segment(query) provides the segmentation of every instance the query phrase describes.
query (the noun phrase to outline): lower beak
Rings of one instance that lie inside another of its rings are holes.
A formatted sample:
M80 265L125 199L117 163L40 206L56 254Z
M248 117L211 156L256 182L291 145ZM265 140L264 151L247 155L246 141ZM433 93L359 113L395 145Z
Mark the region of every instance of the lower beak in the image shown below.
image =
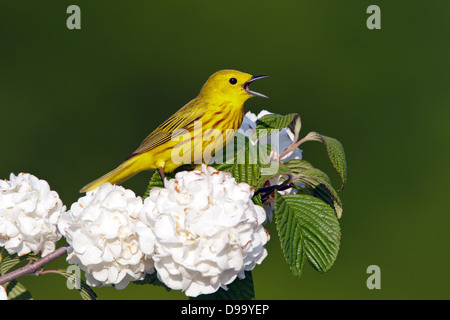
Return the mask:
M256 76L252 76L252 78L244 83L242 86L245 91L250 94L254 96L265 98L269 98L268 97L260 93L253 91L248 88L250 84L256 80L268 77L268 75L260 75Z

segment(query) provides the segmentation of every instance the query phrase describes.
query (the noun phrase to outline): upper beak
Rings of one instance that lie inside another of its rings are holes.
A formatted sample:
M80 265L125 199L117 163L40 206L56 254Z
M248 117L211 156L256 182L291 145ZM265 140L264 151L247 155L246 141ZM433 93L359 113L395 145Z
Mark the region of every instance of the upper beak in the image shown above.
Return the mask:
M252 95L264 98L268 98L268 97L260 93L253 91L249 90L249 84L250 84L256 80L268 77L268 75L260 75L256 76L252 76L252 78L244 83L242 87L248 93Z

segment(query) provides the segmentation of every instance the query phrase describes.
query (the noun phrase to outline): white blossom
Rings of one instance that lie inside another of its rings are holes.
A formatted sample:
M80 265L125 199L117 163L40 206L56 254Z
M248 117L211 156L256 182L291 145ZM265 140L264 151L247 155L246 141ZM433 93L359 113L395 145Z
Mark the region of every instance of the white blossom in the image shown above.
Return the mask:
M170 288L183 291L189 296L212 293L221 288L225 288L237 278L245 278L245 271L251 270L267 256L265 246L270 237L263 226L266 216L263 208L254 204L251 199L254 189L246 183L237 183L230 173L217 171L216 169L202 165L202 170L178 172L173 180L165 181L165 188L153 188L145 201L136 230L139 237L142 250L153 258L159 279Z
M0 180L0 246L5 247L9 254L17 254L21 256L29 253L38 254L40 251L43 257L55 250L55 243L59 240L61 236L58 232L56 226L61 213L65 212L66 208L62 203L57 192L51 190L47 181L39 179L33 175L26 173L21 173L17 176L11 173L10 180Z
M283 128L275 134L268 135L266 139L267 139L266 143L272 144L272 150L271 159L278 160L284 162L294 159L302 159L302 150L297 148L293 151L288 153L280 159L278 159L279 155L291 145L294 141L295 136L289 128ZM257 115L249 111L245 115L243 121L240 128L238 132L246 136L251 139L256 130L256 124L257 120L267 115L274 114L270 112L265 110L263 110Z
M5 288L1 285L0 286L0 300L8 300L7 292L6 292Z
M66 238L70 246L67 259L69 263L78 265L85 272L87 283L92 286L114 285L118 290L126 287L130 281L140 280L144 278L145 274L153 272L153 263L150 257L145 256L139 246L138 240L133 231L143 205L141 197L136 197L133 191L117 186L106 183L96 189L90 191L73 204L68 212L62 215L58 225L59 230Z

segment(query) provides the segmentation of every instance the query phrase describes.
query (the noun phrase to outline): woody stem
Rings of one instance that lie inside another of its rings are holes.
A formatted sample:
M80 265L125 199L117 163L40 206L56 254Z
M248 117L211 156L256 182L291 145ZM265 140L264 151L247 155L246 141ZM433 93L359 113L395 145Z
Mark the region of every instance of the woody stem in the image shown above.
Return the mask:
M46 264L52 261L66 253L69 245L64 246L59 248L42 258L34 262L30 263L23 267L15 270L4 275L0 277L0 285L4 284L24 275L31 274L35 273L37 271L41 268Z

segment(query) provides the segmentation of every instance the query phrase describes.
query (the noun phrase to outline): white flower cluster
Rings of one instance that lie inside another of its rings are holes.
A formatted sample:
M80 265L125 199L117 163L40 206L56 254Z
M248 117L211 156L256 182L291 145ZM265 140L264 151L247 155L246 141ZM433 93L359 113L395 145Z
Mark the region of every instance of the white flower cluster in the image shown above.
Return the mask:
M170 288L184 291L189 296L212 293L225 287L238 277L243 279L245 271L251 270L267 256L265 246L270 237L262 225L266 218L264 209L252 203L253 188L243 183L238 184L231 175L203 165L202 170L177 173L174 179L165 182L165 188L154 188L144 202L131 191L107 183L81 197L59 220L58 227L60 231L66 238L70 246L68 258L69 263L76 264L85 272L87 283L93 286L114 285L118 289L123 289L132 281L144 279L146 273L151 273L156 269L159 280Z
M153 188L145 202L137 229L143 251L153 257L159 279L170 288L184 291L189 296L212 293L232 282L237 277L244 278L244 271L251 270L268 255L264 246L270 237L262 225L266 217L264 209L252 203L253 188L244 183L237 183L231 175L203 165L202 171L197 170L177 173L174 179L165 182L165 188Z
M266 245L269 235L263 226L266 216L264 209L252 202L253 188L246 183L237 183L231 174L203 165L201 170L177 173L174 179L165 182L165 188L154 188L144 202L130 190L107 183L81 197L67 211L55 191L51 191L47 182L29 174L11 175L10 181L0 181L0 246L5 247L9 253L23 255L29 253L45 255L55 250L55 242L63 235L69 244L67 261L80 267L85 273L87 283L92 286L114 285L118 289L124 289L130 281L141 280L156 269L159 280L170 288L184 291L189 297L212 293L227 286L237 278L245 278L245 271L251 270L267 256Z
M67 259L69 263L78 265L85 272L87 283L92 286L114 285L118 290L126 287L130 281L140 280L144 278L145 274L153 272L153 262L149 257L145 257L139 246L138 240L134 232L134 228L143 205L140 197L136 197L133 191L107 183L94 190L89 192L72 205L69 211L63 214L58 224L59 230L66 238L70 246Z
M30 253L36 254L40 253L44 256L55 250L55 243L59 240L61 236L57 231L56 225L60 216L66 209L56 192L50 190L49 184L45 180L41 180L31 174L21 173L17 176L11 173L10 180L0 180L0 246L6 248L9 254L14 254L16 253L20 256Z

